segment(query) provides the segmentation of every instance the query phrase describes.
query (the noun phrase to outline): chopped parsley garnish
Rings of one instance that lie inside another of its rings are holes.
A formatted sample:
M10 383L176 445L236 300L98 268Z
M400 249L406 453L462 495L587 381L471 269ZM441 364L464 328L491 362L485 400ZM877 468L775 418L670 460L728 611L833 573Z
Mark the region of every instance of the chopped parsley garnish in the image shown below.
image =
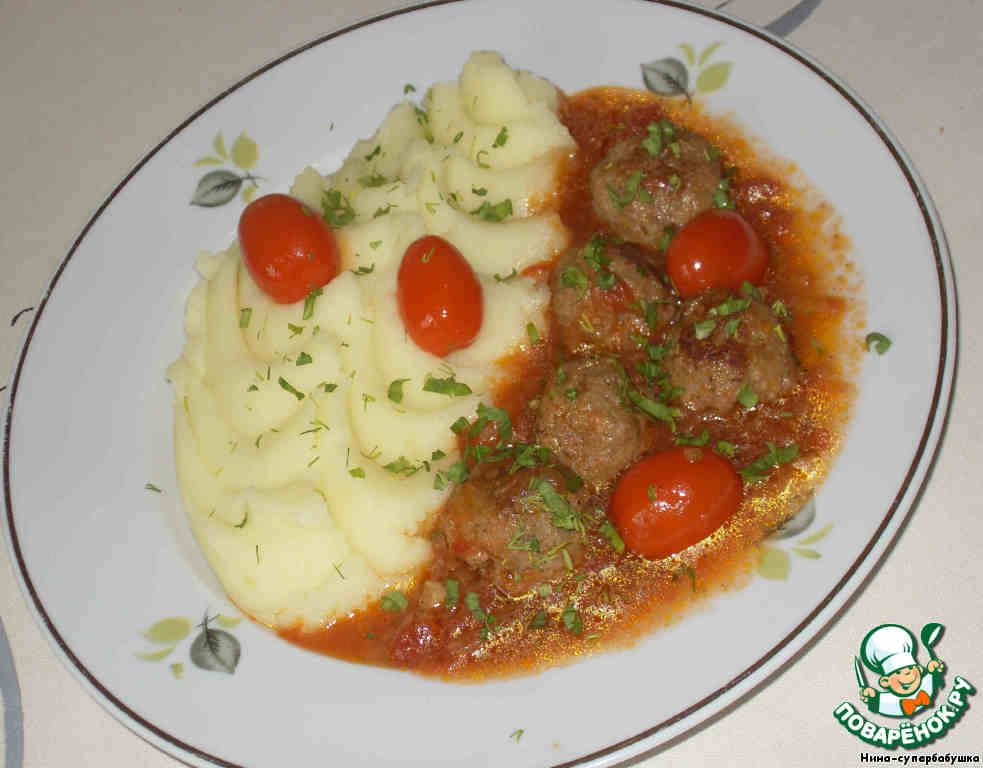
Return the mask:
M491 167L490 164L485 161L483 161L481 156L483 155L487 156L488 154L487 150L480 150L476 155L476 163L478 167L486 169Z
M248 307L244 307L240 309L239 327L243 329L248 328L250 323L252 313L252 309Z
M374 219L382 216L388 214L395 205L393 204L388 204L384 207L378 207L374 213L372 218Z
M455 144L459 142L463 136L463 131L459 131L455 136L453 140L454 145Z
M371 188L380 187L386 184L389 180L381 174L377 172L373 172L372 174L359 177L358 182L364 187Z
M332 227L341 227L350 223L355 219L356 213L349 200L338 189L329 189L322 194L322 217Z
M694 335L697 340L703 340L710 336L715 329L717 324L716 320L712 318L708 318L703 320L699 321L694 324Z
M507 275L503 277L496 273L494 275L494 279L498 282L506 282L518 276L517 270L514 267L511 272Z
M312 318L316 299L323 294L323 289L320 287L314 289L306 296L305 301L302 319L307 320Z
M375 397L367 393L362 393L363 407L363 411L367 411L367 406L371 403L376 401Z
M459 602L459 583L453 579L445 579L445 585L446 593L445 604L449 607L455 607Z
M536 326L532 321L526 324L526 332L531 344L535 345L539 343L541 339L539 332Z
M403 91L404 95L411 93L416 91L416 88L411 84L406 84L404 87Z
M609 519L605 519L600 526L600 532L616 552L621 553L625 552L625 546L624 542L616 529Z
M299 391L290 384L285 378L281 376L278 381L281 388L288 392L296 397L298 401L305 399L305 394Z
M740 325L742 317L732 317L725 322L724 331L725 337L730 338L734 338L736 335ZM775 327L776 331L781 332L781 327L776 325ZM779 335L784 342L784 336L780 332Z
M329 393L335 391L338 386L336 383L330 382L323 382L319 385L325 393Z
M513 207L511 199L507 198L499 203L494 205L489 204L487 200L482 202L481 206L469 212L476 216L485 221L494 222L500 222L513 213Z
M301 352L298 356L296 361L296 365L299 366L311 364L313 361L312 356L305 352Z
M493 148L498 148L503 146L507 143L508 139L508 130L506 126L502 126L493 143Z
M583 625L581 617L579 613L572 605L568 605L564 610L561 616L563 623L570 632L575 635L580 635L583 631Z
M404 456L400 457L384 465L382 468L394 474L401 474L408 477L416 473L421 469L421 465L415 465L408 461Z
M554 526L566 530L582 530L583 524L580 515L576 508L572 505L547 481L535 477L530 489L534 491L534 496L527 497L528 502L537 503L540 499L552 516L551 521Z
M751 387L749 382L744 382L737 395L737 401L745 408L750 409L757 405L758 401L758 396Z
M305 326L301 326L290 323L287 324L291 339L303 333Z
M541 629L545 627L547 623L547 616L544 611L540 610L535 615L528 626L529 629Z
M730 458L734 456L736 452L736 446L732 443L721 440L720 439L716 444L717 452L726 457Z
M163 493L163 491L153 483L148 482L144 485L145 489L159 494Z
M366 267L364 265L357 268L351 271L357 276L361 276L370 274L374 271L375 267L374 261L370 266Z
M772 305L772 310L778 317L783 318L789 317L789 311L784 303L780 300L776 300Z
M365 478L365 471L360 467L356 467L349 470L349 475L354 478L363 479Z
M670 430L674 431L675 427L675 418L681 417L681 412L679 408L673 407L661 402L656 401L642 395L632 388L627 391L627 396L641 411L655 420L665 422L670 426Z
M710 312L723 316L728 316L744 310L750 306L751 302L751 298L742 298L730 297L714 307Z
M865 338L865 347L868 352L873 348L877 354L882 355L889 349L892 343L888 337L879 332L870 332Z
M709 432L704 428L698 436L686 435L680 435L676 436L675 441L676 445L683 446L703 446L707 444L709 440Z
M574 266L567 266L561 274L561 281L566 285L575 288L580 295L584 295L589 285L587 277L580 269Z
M658 125L654 123L650 123L647 127L648 135L641 143L651 157L658 156L662 149L662 136Z
M404 378L394 380L389 384L387 396L390 401L397 403L401 403L403 398L403 384L411 379L408 378Z
M380 605L383 610L391 612L400 612L405 611L409 603L408 598L398 590L393 591L385 594L381 597Z
M766 479L772 468L791 462L798 456L798 446L792 443L778 449L773 442L767 442L768 452L752 462L744 468L738 471L746 483L757 483Z
M454 375L444 378L437 378L427 373L423 387L423 391L446 395L452 397L457 397L466 396L472 394L472 390L467 384L457 381Z
M369 162L381 153L381 145L376 145L372 152L364 157L365 161Z
M644 203L649 203L653 202L653 198L650 192L640 185L644 174L640 171L635 171L628 176L624 183L624 187L620 192L610 185L608 185L608 189L611 200L616 207L621 209L637 200Z
M483 196L487 195L488 189L483 187L481 188L476 188L472 185L471 191L474 195L479 196Z
M676 232L675 226L669 225L664 228L664 229L662 234L659 239L657 246L658 250L664 252L667 250L670 243Z

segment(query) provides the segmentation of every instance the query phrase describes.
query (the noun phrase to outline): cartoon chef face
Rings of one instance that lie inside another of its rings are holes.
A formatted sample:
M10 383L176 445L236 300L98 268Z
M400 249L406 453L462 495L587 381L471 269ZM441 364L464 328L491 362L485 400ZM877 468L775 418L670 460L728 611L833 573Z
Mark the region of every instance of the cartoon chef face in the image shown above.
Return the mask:
M881 676L878 681L883 690L888 690L900 696L905 696L918 690L921 684L923 670L914 657L914 637L904 626L893 624L884 624L869 632L861 644L861 655L867 667Z
M900 697L908 696L918 691L921 686L923 669L920 665L917 664L903 667L879 678L878 683L884 690L888 690Z

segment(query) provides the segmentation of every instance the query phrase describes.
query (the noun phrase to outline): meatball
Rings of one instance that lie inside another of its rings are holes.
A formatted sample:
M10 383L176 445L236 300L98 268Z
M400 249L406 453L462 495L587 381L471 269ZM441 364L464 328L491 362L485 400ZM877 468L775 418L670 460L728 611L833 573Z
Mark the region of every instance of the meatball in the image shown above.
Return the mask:
M583 560L583 538L573 521L578 518L576 502L569 499L562 474L553 468L521 469L511 474L508 464L482 464L468 479L456 487L442 511L437 526L448 551L468 567L484 575L511 594L521 594L535 584L562 577L568 569L561 550L565 550L575 565Z
M698 411L709 410L723 414L732 410L740 398L745 408L775 400L790 392L797 382L798 369L781 320L768 306L754 298L735 299L717 291L685 303L679 319L667 335L671 350L662 362L673 386L681 389L680 402L688 408Z
M539 405L536 427L538 442L549 450L554 457L580 475L587 483L596 488L611 481L642 454L644 447L642 417L624 404L622 394L624 375L610 361L579 358L563 363L554 370Z
M722 174L716 151L703 137L676 126L670 128L671 135L661 139L661 148L652 155L653 146L637 136L624 139L615 144L590 174L590 186L594 211L619 238L657 250L667 227L680 228L696 215L711 208Z
M590 352L622 355L638 348L638 337L647 337L670 320L675 309L669 290L642 260L637 248L629 245L614 245L595 235L587 244L569 249L555 265L551 280L553 319L552 327L562 347L571 354Z

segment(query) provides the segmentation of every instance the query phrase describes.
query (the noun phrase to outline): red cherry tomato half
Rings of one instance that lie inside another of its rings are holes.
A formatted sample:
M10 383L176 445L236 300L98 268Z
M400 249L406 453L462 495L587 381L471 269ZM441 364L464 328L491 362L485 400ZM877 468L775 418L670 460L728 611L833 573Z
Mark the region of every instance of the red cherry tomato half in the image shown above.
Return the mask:
M722 288L737 292L745 281L755 285L761 281L768 263L767 249L760 237L740 214L727 209L711 209L698 215L688 222L671 240L666 253L666 268L669 276L680 295L688 299L711 289Z
M330 282L339 272L339 248L334 234L321 217L301 201L284 194L272 194L258 198L247 206L241 214L238 226L238 235L244 262L256 284L277 303L293 303L305 298L310 292Z
M430 235L416 240L406 249L397 277L397 298L403 323L412 340L424 350L440 357L471 344L481 328L483 316L483 296L481 286L471 266L456 247L441 237Z
M629 550L649 559L659 559L674 554L703 539L715 530L738 509L742 496L742 484L737 472L727 460L709 450L679 447L643 458L626 472L619 480L612 497L609 515Z

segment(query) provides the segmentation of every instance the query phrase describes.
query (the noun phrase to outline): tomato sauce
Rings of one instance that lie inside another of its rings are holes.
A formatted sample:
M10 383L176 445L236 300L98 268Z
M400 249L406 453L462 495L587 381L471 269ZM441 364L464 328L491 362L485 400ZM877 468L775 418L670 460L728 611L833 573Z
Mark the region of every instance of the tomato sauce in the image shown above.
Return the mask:
M849 242L838 228L834 211L802 183L793 164L771 158L730 120L705 114L697 105L664 101L644 92L599 87L568 97L559 111L580 150L568 161L553 205L578 244L603 228L591 203L588 174L615 141L628 136L644 137L648 124L667 118L704 136L718 149L724 166L736 169L730 185L737 208L767 244L771 260L762 285L788 307L791 348L801 367L800 384L788 398L725 418L683 411L675 434L698 435L703 428L735 446L745 465L769 445L797 444L800 458L773 471L764 482L746 486L738 512L706 539L676 555L653 561L618 551L596 531L587 532L581 566L549 585L517 595L500 585L485 583L448 557L438 558L417 579L406 611L384 611L378 604L310 634L296 629L282 632L283 637L303 647L355 662L406 668L427 675L473 680L520 674L568 662L597 649L624 646L656 627L681 617L693 603L713 593L741 586L751 578L760 540L797 510L824 477L840 443L853 398L850 380L860 360L862 315L859 278L848 258ZM558 355L548 340L501 362L506 375L494 401L510 415L516 440L531 443L535 438L535 405ZM435 610L430 586L452 576L459 585L460 600ZM649 452L672 448L675 437L661 424L652 421L645 436ZM606 510L610 493L590 498L588 506ZM550 265L538 265L530 273L548 281ZM465 594L477 595L481 610L465 605ZM581 626L572 626L571 605Z

